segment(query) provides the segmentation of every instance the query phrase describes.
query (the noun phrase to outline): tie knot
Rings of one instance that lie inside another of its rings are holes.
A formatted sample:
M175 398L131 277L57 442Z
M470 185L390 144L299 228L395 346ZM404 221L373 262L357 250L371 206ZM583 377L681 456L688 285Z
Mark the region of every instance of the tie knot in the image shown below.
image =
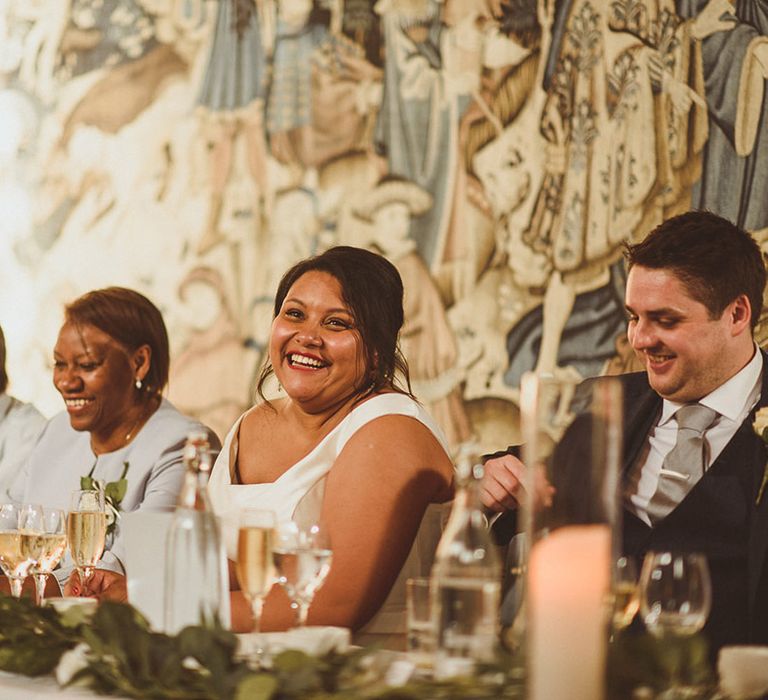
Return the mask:
M697 403L683 406L677 410L675 416L677 420L679 430L691 430L700 434L712 425L718 414L715 410Z

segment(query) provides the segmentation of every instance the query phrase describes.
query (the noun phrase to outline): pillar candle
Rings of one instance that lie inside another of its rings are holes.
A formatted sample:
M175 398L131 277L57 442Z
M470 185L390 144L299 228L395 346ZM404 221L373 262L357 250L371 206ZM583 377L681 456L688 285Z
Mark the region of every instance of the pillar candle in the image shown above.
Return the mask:
M530 552L528 584L529 605L528 632L529 700L602 700L605 690L605 664L607 639L606 596L609 590L611 541L610 528L605 525L573 525L559 528L535 543Z

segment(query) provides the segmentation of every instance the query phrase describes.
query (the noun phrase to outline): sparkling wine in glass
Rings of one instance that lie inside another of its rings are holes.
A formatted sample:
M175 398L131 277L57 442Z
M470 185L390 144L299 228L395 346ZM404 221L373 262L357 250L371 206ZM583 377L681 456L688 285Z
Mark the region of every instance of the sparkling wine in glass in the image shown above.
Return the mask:
M243 593L251 605L254 621L254 632L259 632L264 597L274 583L275 577L273 561L273 537L276 521L274 511L245 508L241 515L238 537L238 547L236 567L237 578Z
M35 598L37 605L42 605L45 595L46 582L49 576L57 566L62 557L67 545L66 524L66 516L63 510L52 508L44 508L42 514L42 528L39 537L39 555L35 564L31 570L35 583Z
M278 575L278 581L284 588L291 601L291 606L296 612L296 623L300 628L306 625L309 608L316 592L322 585L330 570L332 555L330 540L323 526L314 524L307 528L302 528L292 521L277 526L273 548L273 559Z
M640 603L639 587L636 566L631 558L622 556L615 560L612 571L611 596L611 625L613 633L629 626L639 611Z
M688 637L700 631L706 622L711 608L711 581L706 559L701 553L647 552L644 560L640 580L640 609L642 618L648 630L656 637ZM678 698L695 696L699 689L680 684L679 675L680 658L671 672L670 687L663 697L668 698Z
M8 578L12 595L18 599L21 595L23 583L39 554L36 536L40 532L33 529L37 526L37 517L41 512L42 508L38 505L27 504L20 506L13 504L4 504L0 509L0 567Z
M80 576L81 581L85 582L92 573L104 550L106 537L107 519L105 508L104 493L100 490L78 490L73 492L71 506L67 519L67 539L71 556Z

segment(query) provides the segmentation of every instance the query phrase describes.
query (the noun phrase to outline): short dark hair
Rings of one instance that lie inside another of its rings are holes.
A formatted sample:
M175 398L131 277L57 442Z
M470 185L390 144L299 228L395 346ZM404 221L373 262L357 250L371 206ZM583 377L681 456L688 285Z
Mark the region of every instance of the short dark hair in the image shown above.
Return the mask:
M308 272L316 271L328 273L340 283L343 301L348 305L362 339L366 365L369 370L363 385L354 389L363 397L386 388L412 396L408 366L398 346L398 336L404 321L402 280L395 266L384 257L365 249L348 246L336 246L319 255L299 261L284 274L278 286L274 306L274 318L278 315L289 290L298 279ZM264 399L263 384L274 369L268 360L261 373L257 387L259 395ZM398 385L398 372L405 382L407 390Z
M662 222L639 244L625 244L624 255L630 269L635 265L652 269L666 269L676 275L686 287L691 296L707 308L711 318L719 318L727 306L741 294L747 295L751 306L751 328L755 328L762 311L766 272L763 256L759 246L749 233L727 220L711 212L698 210L684 213Z
M77 326L90 325L104 332L131 352L146 344L151 348L150 368L144 379L141 395L146 400L161 393L168 382L170 358L168 334L160 311L148 298L134 290L121 287L110 287L85 293L65 307L65 319Z
M6 350L4 334L0 326L0 393L4 393L6 391L8 384L8 377L6 369Z

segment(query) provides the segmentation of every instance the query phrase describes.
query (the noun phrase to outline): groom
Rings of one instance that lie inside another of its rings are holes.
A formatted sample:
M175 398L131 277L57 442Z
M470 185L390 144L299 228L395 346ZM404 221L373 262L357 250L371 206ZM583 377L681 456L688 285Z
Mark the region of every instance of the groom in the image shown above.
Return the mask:
M757 347L752 335L761 312L766 273L761 251L749 234L712 213L695 210L665 221L638 244L626 246L625 255L629 268L625 298L629 342L647 371L620 376L624 392L624 447L622 471L624 553L640 558L649 550L702 551L708 558L713 585L713 608L705 630L713 649L733 643L768 643L768 494L757 497L768 460L768 450L752 428L756 410L768 404L768 356ZM522 495L521 462L509 453L488 460L481 490L484 506L503 515L493 526L498 536L514 529L514 511Z

